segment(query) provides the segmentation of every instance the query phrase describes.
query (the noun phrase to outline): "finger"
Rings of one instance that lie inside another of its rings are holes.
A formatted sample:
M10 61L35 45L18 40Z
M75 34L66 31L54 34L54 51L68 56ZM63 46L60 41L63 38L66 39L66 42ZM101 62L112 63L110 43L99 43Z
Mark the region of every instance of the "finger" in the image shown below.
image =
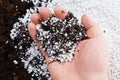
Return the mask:
M33 40L37 39L36 38L37 33L36 29L36 25L35 24L31 22L31 23L28 24L28 31Z
M33 41L35 42L42 54L45 58L47 65L48 65L52 63L56 61L51 61L49 56L48 56L47 52L44 51L41 46L40 42L37 40Z
M45 7L41 7L39 11L39 14L43 22L44 21L48 19L48 18L52 16L52 15L51 11L47 8ZM42 54L45 58L47 63L49 62L49 58L47 53L40 47L41 46L39 41L37 39L36 42L37 46L39 46L39 50L40 50Z
M30 35L38 47L42 54L45 58L48 63L48 57L47 53L43 50L40 43L36 38L37 32L36 28L36 24L40 23L42 21L46 20L52 15L49 9L44 7L41 7L40 10L39 14L37 13L32 14L31 18L32 22L33 23L28 24L28 30Z
M39 14L37 13L35 13L31 15L31 20L35 25L40 23L42 20Z
M47 19L52 15L49 9L44 7L41 7L40 9L40 13L39 14L37 13L32 14L31 19L32 22L29 24L28 25L28 29L29 33L33 40L37 39L36 38L37 33L36 26L35 25L39 23L43 20L46 20Z
M46 61L48 60L48 56L46 52L42 49L40 42L38 40L34 40L34 41L38 47L44 57L45 57Z
M103 35L102 34L102 33L97 23L95 22L89 17L85 14L84 14L81 19L82 23L84 24L87 31L87 34L89 38L95 38Z
M41 7L39 11L40 16L43 21L47 20L48 18L52 16L52 15L51 11L47 8L45 7Z
M66 15L67 17L68 11L60 7L55 7L54 12L55 16L60 19L65 19Z
M48 56L46 52L42 49L40 43L36 38L37 33L36 26L35 24L31 22L31 23L28 24L28 31L30 35L38 47L42 54L46 59L47 61L48 59L47 60Z

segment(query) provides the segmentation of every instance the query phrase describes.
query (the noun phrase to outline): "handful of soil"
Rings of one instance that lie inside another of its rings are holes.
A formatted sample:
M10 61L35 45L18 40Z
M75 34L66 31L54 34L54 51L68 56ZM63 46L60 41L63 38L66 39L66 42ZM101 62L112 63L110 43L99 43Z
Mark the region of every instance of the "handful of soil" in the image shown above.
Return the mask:
M37 38L41 43L41 48L42 46L43 50L47 52L49 57L50 57L51 61L57 60L58 61L62 62L67 61L71 61L74 55L74 52L78 43L83 40L87 39L89 37L87 37L85 28L83 24L79 24L79 22L77 18L70 12L68 12L68 15L64 18L66 19L59 19L53 15L47 20L38 25L37 26L37 32L38 30Z

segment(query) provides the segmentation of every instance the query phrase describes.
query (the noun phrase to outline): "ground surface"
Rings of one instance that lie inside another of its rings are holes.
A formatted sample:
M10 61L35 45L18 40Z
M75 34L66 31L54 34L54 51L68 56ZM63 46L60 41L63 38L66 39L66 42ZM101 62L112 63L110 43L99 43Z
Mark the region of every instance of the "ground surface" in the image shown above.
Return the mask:
M28 74L28 73L26 69L24 69L24 64L21 62L20 61L18 58L18 57L15 53L15 51L11 44L7 43L6 45L6 41L11 41L10 37L9 36L11 28L12 30L13 25L17 20L18 17L22 16L25 12L25 10L31 6L32 6L32 3L26 4L28 3L21 3L20 0L0 0L0 80L30 80L31 76L31 74ZM16 66L13 62L14 59L17 59L19 61L17 65ZM18 7L17 9L16 11L16 7ZM23 7L25 8L22 8Z
M103 31L106 38L108 40L109 48L110 54L109 52L110 60L110 68L108 72L109 74L109 80L120 80L120 36L119 38L120 31L119 26L120 28L120 17L119 19L120 13L120 9L119 4L120 6L120 0L114 0L116 1L110 0L65 0L61 2L61 0L53 0L49 5L48 3L48 7L52 9L53 8L57 5L59 5L71 11L79 18L80 18L83 13L86 13L96 20L101 26L102 31ZM25 68L24 70L24 65L18 58L18 57L15 53L14 48L12 48L12 45L8 43L6 45L6 40L11 41L10 37L9 36L10 31L12 28L14 23L17 22L18 18L17 20L18 17L22 17L23 13L24 15L26 10L27 9L34 4L30 3L29 4L25 2L23 3L20 2L20 0L0 0L0 80L30 80L31 76L31 74L28 74L27 70ZM15 58L18 62L18 64L16 66L13 62L13 61ZM18 7L18 10L16 10L16 7ZM24 64L26 65L28 64L26 63Z

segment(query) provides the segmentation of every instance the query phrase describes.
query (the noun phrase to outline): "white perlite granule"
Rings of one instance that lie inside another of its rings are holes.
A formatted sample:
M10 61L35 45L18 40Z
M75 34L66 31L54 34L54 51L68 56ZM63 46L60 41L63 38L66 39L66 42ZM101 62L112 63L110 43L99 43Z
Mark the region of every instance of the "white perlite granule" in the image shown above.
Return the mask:
M120 15L120 0L114 0L116 1L112 0L63 0L65 1L57 0L53 0L52 2L48 4L48 8L49 6L52 11L53 9L56 5L57 5L61 6L69 10L70 11L72 11L75 15L76 16L79 18L81 17L81 14L86 13L96 20L101 26L102 31L105 31L104 36L105 34L105 36L108 41L110 48L109 47L110 53L109 52L110 60L110 70L108 71L109 73L109 80L120 80L120 36L119 38L120 31L119 26L120 28L120 21L119 23L120 19L119 17ZM34 0L33 1L34 4L35 6L34 10L35 9L38 7L34 1L36 0ZM27 12L25 16L31 15L31 13ZM35 70L33 67L33 71L38 71L40 73L39 69ZM22 21L22 19L25 21L26 21L25 17L23 18L19 20ZM42 80L41 79L38 75L38 80ZM24 1L32 1L30 0L21 0ZM27 62L24 63L28 66L29 66L31 65L27 65ZM28 19L26 20L30 21L28 16ZM14 35L13 38L14 40L14 37L17 35ZM28 11L30 10L29 8ZM30 53L33 54L35 53ZM37 0L35 1L39 1ZM26 22L22 22L24 23Z
M13 62L14 64L18 64L18 63L15 59Z

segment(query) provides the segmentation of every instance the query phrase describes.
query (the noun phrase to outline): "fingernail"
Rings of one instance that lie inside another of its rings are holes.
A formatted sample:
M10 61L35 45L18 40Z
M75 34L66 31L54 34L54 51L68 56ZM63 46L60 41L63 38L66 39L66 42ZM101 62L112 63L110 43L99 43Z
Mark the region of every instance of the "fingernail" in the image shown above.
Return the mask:
M68 11L60 7L55 7L54 12L55 16L60 19L65 19L66 15L67 17Z
M85 17L90 20L93 20L93 18L87 14L85 12Z
M35 25L40 23L41 21L40 15L38 13L34 13L33 15L32 13L31 20Z
M41 17L43 21L47 20L48 18L52 16L52 15L51 11L47 8L45 7L41 7L39 12Z
M85 13L82 15L86 18L90 17Z

